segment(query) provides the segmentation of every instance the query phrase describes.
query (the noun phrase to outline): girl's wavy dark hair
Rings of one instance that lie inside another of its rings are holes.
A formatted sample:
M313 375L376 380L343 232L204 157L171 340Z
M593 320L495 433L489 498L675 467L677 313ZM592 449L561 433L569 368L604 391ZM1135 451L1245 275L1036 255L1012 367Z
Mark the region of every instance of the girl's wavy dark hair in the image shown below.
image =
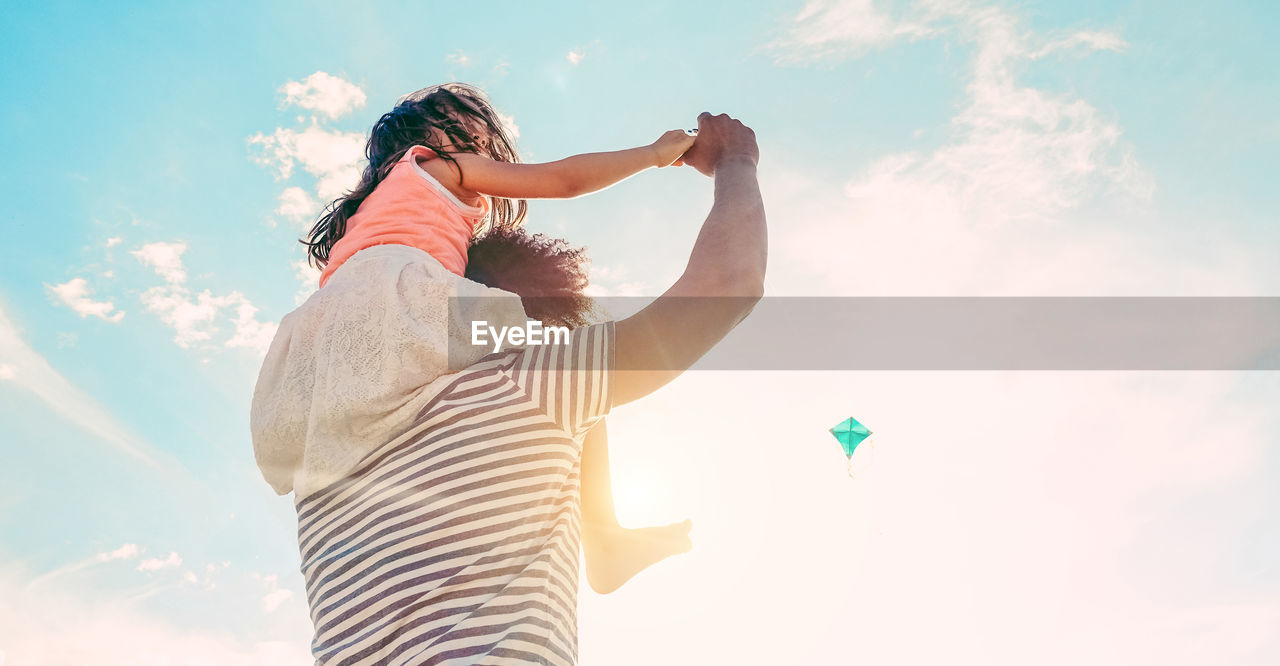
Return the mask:
M348 220L411 147L422 144L458 167L451 153L465 152L483 155L500 162L520 162L513 139L483 92L477 88L463 83L448 83L419 90L402 98L391 111L380 117L371 130L365 150L367 165L357 186L327 206L302 243L308 247L309 262L322 268L328 263L333 245L346 233ZM490 197L490 213L477 223L468 255L466 278L520 295L527 315L548 325L575 327L591 322L596 315L592 300L582 293L587 284L587 259L583 249L569 246L565 241L526 233L522 227L527 210L527 201ZM440 134L446 142L437 142Z
M483 155L497 161L520 162L512 138L482 91L467 84L450 83L423 89L402 98L391 111L381 116L371 129L365 151L367 163L359 183L354 189L329 204L302 243L308 245L309 262L321 268L328 263L332 247L346 233L348 221L407 151L415 145L424 145L458 168L452 153L466 152ZM491 197L491 210L473 231L473 238L481 235L488 229L516 229L522 224L527 210L527 201Z

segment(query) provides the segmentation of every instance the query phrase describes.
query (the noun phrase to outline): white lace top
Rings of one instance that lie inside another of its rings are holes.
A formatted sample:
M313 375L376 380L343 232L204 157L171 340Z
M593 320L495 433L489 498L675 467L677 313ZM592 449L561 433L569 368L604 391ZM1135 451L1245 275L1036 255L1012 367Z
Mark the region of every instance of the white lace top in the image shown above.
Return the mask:
M523 326L526 318L518 296L458 277L422 250L402 245L379 245L362 250L346 261L323 287L282 320L264 360L253 394L250 423L256 460L266 481L281 495L293 491L298 499L344 476L366 454L404 431L424 405L449 382L449 353L454 353L453 368L465 368L489 351L470 346L469 320L482 319L497 325ZM487 297L456 301L450 297Z

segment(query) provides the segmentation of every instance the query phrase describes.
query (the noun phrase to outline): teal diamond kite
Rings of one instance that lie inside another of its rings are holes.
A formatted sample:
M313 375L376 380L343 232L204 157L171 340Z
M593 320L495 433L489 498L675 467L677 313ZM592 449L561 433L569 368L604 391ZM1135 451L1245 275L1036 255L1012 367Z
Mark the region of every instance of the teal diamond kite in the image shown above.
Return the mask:
M873 433L854 418L850 417L829 430L840 443L847 457L851 458L857 446Z

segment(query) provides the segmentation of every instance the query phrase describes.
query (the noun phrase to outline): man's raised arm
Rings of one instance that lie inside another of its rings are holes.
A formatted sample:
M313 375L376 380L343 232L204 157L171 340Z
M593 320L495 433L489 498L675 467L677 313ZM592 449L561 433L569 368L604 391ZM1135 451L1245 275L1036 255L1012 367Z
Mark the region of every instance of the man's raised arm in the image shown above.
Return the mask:
M705 354L748 315L762 295L768 246L765 215L756 175L759 153L753 130L725 114L714 116L705 112L699 116L699 136L694 145L682 158L686 164L715 179L714 204L700 231L683 274L670 289L643 310L615 325L615 365L613 404L619 405L644 396L675 378Z

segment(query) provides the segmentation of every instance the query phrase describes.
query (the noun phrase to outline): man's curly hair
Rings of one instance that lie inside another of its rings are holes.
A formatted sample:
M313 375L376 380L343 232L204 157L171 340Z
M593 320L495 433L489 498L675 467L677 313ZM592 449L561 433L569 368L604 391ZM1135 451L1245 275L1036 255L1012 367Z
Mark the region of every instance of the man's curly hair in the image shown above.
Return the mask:
M514 229L494 228L471 244L465 277L479 283L513 293L521 297L526 314L548 326L563 326L572 329L591 323L598 317L593 300L584 293L588 280L587 272L589 263L584 249L570 246L566 241L539 234L528 234L522 227Z

